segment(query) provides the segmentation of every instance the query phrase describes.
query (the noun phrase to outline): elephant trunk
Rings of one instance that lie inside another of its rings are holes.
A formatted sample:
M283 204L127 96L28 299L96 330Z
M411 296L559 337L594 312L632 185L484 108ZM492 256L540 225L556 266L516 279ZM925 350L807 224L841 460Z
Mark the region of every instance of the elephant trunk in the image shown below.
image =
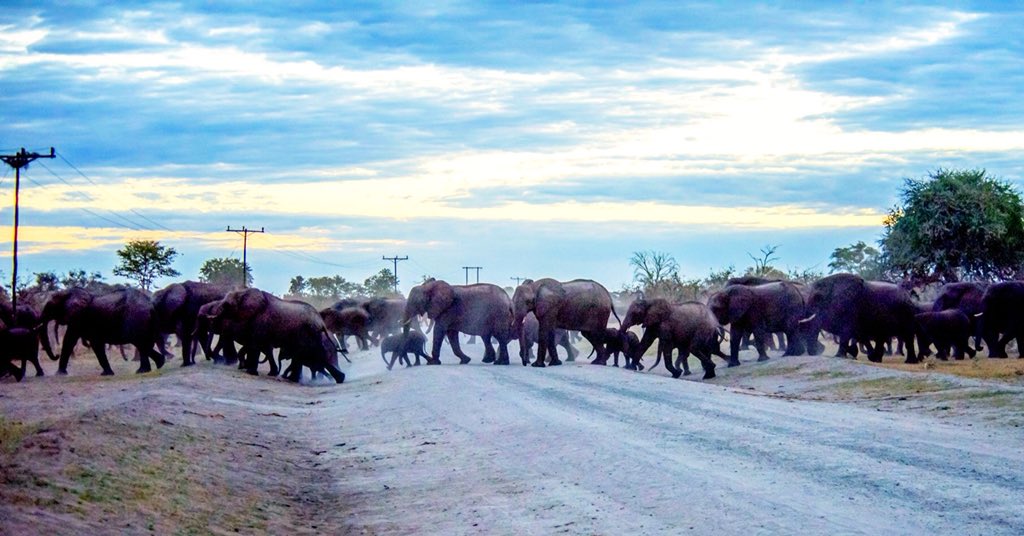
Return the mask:
M40 327L41 328L38 333L41 344L47 356L54 361L58 360L59 358L53 351L50 343L48 329L49 320L44 319ZM56 333L57 323L54 321L54 330Z

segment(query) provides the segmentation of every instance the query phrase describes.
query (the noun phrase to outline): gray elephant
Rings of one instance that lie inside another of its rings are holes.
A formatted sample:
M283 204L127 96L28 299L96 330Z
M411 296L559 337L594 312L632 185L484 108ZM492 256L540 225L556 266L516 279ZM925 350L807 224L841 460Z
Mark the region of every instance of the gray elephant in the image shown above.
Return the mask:
M186 281L182 283L173 283L153 294L153 302L159 329L162 334L175 334L182 344L182 366L195 365L194 355L195 351L192 335L195 331L199 308L208 303L222 299L227 293L229 289L216 285L193 281ZM204 345L203 349L207 359L212 359L212 355L207 353L208 347Z
M319 311L328 330L336 336L342 349L347 350L345 339L348 335L355 336L360 349L366 351L369 347L369 341L377 342L369 333L368 329L371 324L370 315L362 306L350 306L339 309L335 306L328 307Z
M69 359L80 339L91 347L105 375L114 375L106 355L106 345L133 344L140 354L140 365L137 372L142 373L151 371L150 359L160 368L164 365L164 356L155 349L159 335L155 310L148 296L136 289L119 289L105 294L95 295L85 289L73 288L55 292L45 304L40 319L43 328L51 321L68 325L59 357L53 354L48 337L41 337L42 346L49 357L54 360L59 360L58 374L66 374Z
M293 361L286 378L297 383L304 365L314 373L321 372L329 373L337 383L343 383L345 376L338 368L337 349L318 311L307 303L291 300L284 300L258 289L249 288L228 293L220 303L219 309L211 320L245 348L244 359L247 372L257 374L259 354L271 352L275 348L280 348L280 358L291 358Z
M37 370L37 376L43 375L38 360L39 344L39 336L34 330L21 327L9 328L5 326L0 328L0 377L10 373L19 383L25 375L27 363L32 362ZM14 363L17 359L21 361L21 366L17 367Z
M205 354L212 357L215 363L234 364L239 362L237 351L227 325L222 321L217 320L223 308L223 300L216 300L203 305L198 309L192 339L202 346ZM212 337L217 336L217 345L212 348Z
M955 309L964 313L971 323L971 330L974 341L974 348L977 352L983 349L982 340L982 321L977 315L983 311L983 298L988 285L983 283L975 282L956 282L946 284L941 288L938 295L933 303L932 311L937 312L951 309Z
M590 342L597 355L592 364L606 365L608 356L604 343L605 333L611 314L619 319L612 306L611 296L605 287L593 280L579 279L566 282L546 278L535 281L527 280L517 287L513 296L516 331L521 331L527 313L534 312L539 322L537 358L531 366L544 367L548 352L555 347L555 329L577 330ZM556 356L552 356L551 365L561 365Z
M973 358L976 354L975 350L969 346L969 340L972 328L970 320L963 312L957 309L948 309L940 312L926 312L915 315L919 353L926 356L930 344L934 344L937 351L936 357L941 360L947 360L952 349L954 358L959 360L964 358L965 353Z
M406 307L406 300L400 297L394 298L375 297L358 304L369 313L367 328L375 337L374 344L386 335L397 333L402 330L403 317Z
M470 358L461 350L458 334L463 333L480 336L485 346L484 363L509 365L508 342L514 338L511 302L506 292L496 285L483 283L468 285L451 285L444 281L431 278L410 290L402 320L405 332L409 331L411 323L421 314L425 314L434 322L431 358L428 364L440 364L439 355L445 337L462 364L470 363ZM497 340L499 350L496 354L491 342L492 338Z
M918 359L914 344L916 305L907 290L893 283L866 280L854 274L842 273L824 277L812 284L807 306L810 315L800 322L814 322L822 329L835 335L840 341L839 355L851 354L856 357L856 342L869 343L868 359L874 362L881 362L885 349L885 342L894 337L903 341L907 352L906 363L917 363Z
M38 338L48 337L47 331L43 329L36 329L39 324L39 317L34 308L29 305L19 304L16 318L11 304L5 301L0 301L0 329L4 330L3 339L9 342L0 342L0 352L3 352L6 344L11 344L12 348L8 353L16 359L23 359L23 370L26 363L32 363L37 377L45 375L38 358L38 340L36 344L37 351L33 353L27 350L29 342L23 339L27 333Z
M1006 281L993 284L987 288L983 296L981 312L974 315L980 320L985 343L988 348L988 356L995 358L1004 358L1008 357L1006 350L1008 342L1012 339L1016 339L1018 344L1018 357L1024 357L1024 346L1020 343L1024 342L1024 281Z
M409 330L410 332L390 335L380 342L381 356L385 363L388 370L391 370L396 361L403 362L408 366L413 366L407 354L412 353L416 359L416 366L420 366L420 356L429 362L431 358L425 352L426 337L422 332ZM391 361L389 363L386 357L387 351L392 353Z
M628 309L620 329L624 332L637 324L644 328L644 334L637 347L631 350L630 360L633 369L653 343L655 339L659 340L659 358L664 354L666 368L676 379L684 372L689 372L687 358L691 354L697 357L704 369L704 379L715 378L715 365L711 358L714 353L721 353L718 348L720 324L708 306L699 302L687 302L680 304L670 304L667 300L659 298L648 299L642 297L633 302ZM684 365L684 371L673 365L672 354L673 350L677 350Z
M534 357L533 346L538 342L539 327L539 323L535 315L532 312L527 314L524 320L522 329L519 334L520 356L523 361L527 362ZM558 328L555 333L556 346L562 346L566 351L567 355L566 362L573 362L579 353L572 344L569 332ZM557 355L556 351L553 347L551 353L553 358L557 359Z
M785 333L787 341L786 355L800 355L804 350L803 338L800 332L800 320L806 316L804 299L796 285L788 282L772 282L755 286L741 285L730 285L716 293L710 299L708 305L720 324L730 326L730 349L729 366L739 366L738 354L742 340L749 334L753 334L760 361L768 360L766 348L771 333L780 332Z

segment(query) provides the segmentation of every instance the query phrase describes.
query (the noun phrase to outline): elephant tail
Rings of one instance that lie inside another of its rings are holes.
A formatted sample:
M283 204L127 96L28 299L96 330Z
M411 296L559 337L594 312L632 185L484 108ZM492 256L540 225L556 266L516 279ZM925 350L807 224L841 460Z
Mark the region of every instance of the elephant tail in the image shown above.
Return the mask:
M380 345L381 351L381 356L386 366L388 363L386 353L384 345Z

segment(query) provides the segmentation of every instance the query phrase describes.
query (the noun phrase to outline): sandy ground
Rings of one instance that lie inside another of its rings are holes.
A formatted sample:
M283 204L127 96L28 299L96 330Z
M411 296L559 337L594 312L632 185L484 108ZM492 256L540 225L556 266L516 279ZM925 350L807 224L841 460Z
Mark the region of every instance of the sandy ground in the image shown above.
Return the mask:
M719 377L708 382L673 380L663 370L641 373L580 363L545 369L470 364L460 367L445 349L444 366L385 370L376 349L354 354L347 383L298 386L206 363L181 369L177 360L152 375L134 375L134 364L113 360L118 376L101 379L95 359L86 355L72 360L71 376L0 380L0 534L243 533L448 534L778 534L1024 534L1024 452L1024 383L1018 380L990 381L930 372L909 372L828 357L775 357L763 364L744 354L741 368L719 367ZM463 346L470 355L482 356L482 346Z

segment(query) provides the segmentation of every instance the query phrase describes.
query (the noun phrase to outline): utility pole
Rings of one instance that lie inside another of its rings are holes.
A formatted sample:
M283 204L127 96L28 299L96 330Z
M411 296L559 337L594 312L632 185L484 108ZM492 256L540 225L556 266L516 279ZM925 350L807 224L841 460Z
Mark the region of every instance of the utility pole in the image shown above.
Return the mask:
M408 256L398 257L383 257L382 255L382 260L388 260L393 261L394 265L394 269L393 273L394 277L394 290L395 294L398 294L398 286L397 263L400 261L408 260Z
M226 230L228 232L235 232L243 235L243 257L242 280L242 288L247 288L247 240L248 234L257 233L264 233L265 231L262 226L259 231L247 229L244 225L241 229L232 229L229 225Z
M19 208L20 180L20 171L23 167L27 167L31 162L39 158L55 158L55 149L51 146L49 155L33 152L29 153L22 147L19 152L12 155L0 155L2 161L16 170L14 209L13 244L13 259L11 293L12 307L15 323L17 318L17 298L18 248Z
M526 280L528 278L514 276L509 278L511 279L509 280L515 280L516 282L516 287L520 286L522 281Z
M479 283L479 274L482 267L476 266L464 266L462 267L465 271L466 281L466 285L470 284L469 283L469 278L468 276L469 270L476 270L476 283Z

